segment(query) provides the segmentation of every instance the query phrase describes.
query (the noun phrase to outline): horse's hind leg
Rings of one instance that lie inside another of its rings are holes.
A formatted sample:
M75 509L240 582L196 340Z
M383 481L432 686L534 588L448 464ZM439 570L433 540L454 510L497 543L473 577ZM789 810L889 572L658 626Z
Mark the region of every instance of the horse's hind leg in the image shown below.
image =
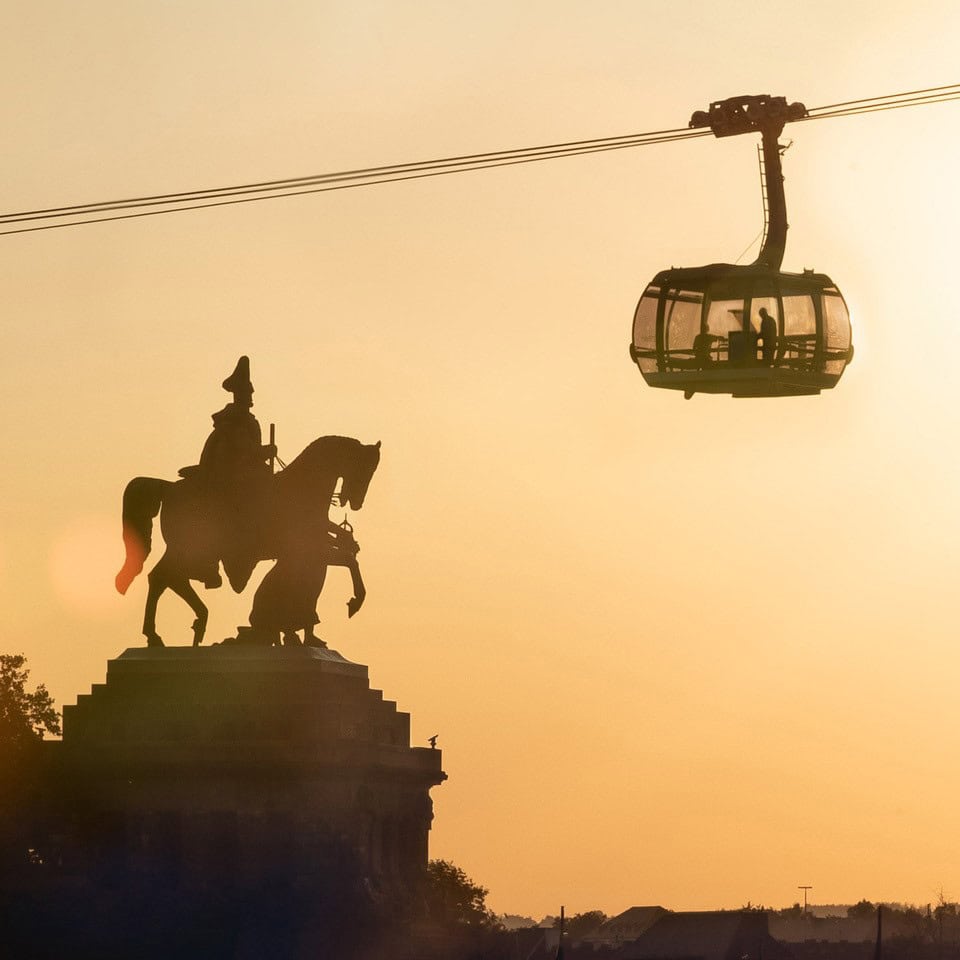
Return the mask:
M145 607L142 632L146 638L148 647L164 646L163 641L156 631L156 613L159 598L170 584L166 578L167 568L164 555L161 559L148 574L148 592Z
M199 646L203 640L208 620L208 609L188 580L185 579L170 583L171 589L187 602L196 615L192 626L194 634L193 646Z

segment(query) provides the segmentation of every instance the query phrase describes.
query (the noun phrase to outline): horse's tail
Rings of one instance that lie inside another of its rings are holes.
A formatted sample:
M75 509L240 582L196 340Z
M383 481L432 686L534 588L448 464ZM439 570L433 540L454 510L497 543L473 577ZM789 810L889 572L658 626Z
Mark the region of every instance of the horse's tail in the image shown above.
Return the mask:
M168 481L153 478L139 477L129 482L124 491L122 509L123 539L126 553L125 562L115 579L116 589L123 595L137 575L142 571L145 559L150 554L152 537L152 522L159 512L162 504L165 488L170 485Z

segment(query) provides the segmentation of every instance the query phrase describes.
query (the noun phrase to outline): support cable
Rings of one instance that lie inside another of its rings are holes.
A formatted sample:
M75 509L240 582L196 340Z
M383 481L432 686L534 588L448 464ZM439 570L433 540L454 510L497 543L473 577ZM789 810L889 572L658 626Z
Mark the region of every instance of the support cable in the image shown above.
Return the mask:
M676 128L621 136L572 141L541 146L455 156L433 160L354 169L316 175L122 199L0 214L0 229L0 236L136 218L383 184L590 154L697 138L712 135L709 129ZM960 99L960 83L830 104L809 110L808 115L797 122L870 113Z
M130 198L119 200L0 214L0 223L100 212L156 204L201 200L223 195L227 196L346 181L377 179L381 183L385 177L404 173L448 169L452 172L506 165L510 162L554 158L691 138L705 133L685 128L601 139L446 158L436 160L356 169L312 176L269 181L202 190Z
M809 111L809 115L795 122L805 122L811 120L842 116L851 116L937 103L949 102L960 98L960 88L948 93L904 98L882 102L880 98L876 98L878 102L848 108L838 105L834 109L818 108Z
M613 138L621 141L588 147L565 147L536 152L510 151L485 156L496 158L508 156L513 158L463 162L455 159L368 169L385 175L379 176L372 172L353 171L263 184L168 195L146 198L0 215L0 226L78 216L90 216L98 213L157 206L164 208L123 215L53 223L11 230L0 230L0 235L19 233L198 209L366 186L527 163L547 159L575 156L687 139L710 135L710 131L684 129L680 131L663 131L654 137L649 134L631 138ZM170 207L175 203L187 203L187 206ZM283 191L281 185L298 188Z
M952 84L943 86L908 91L897 94L887 95L824 105L814 109L818 111L832 110L839 107L848 107L896 98L911 97L915 95L938 94L944 91L956 91L960 88L960 84Z

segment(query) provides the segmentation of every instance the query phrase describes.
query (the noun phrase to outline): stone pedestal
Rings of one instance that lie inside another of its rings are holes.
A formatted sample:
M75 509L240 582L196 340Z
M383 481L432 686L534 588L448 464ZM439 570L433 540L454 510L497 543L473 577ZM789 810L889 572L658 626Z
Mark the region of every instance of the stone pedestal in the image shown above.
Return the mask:
M426 868L432 808L428 790L444 781L439 750L409 746L409 716L369 686L367 667L349 662L333 651L303 647L265 648L232 645L194 648L131 648L109 663L106 681L65 708L58 764L65 784L77 792L85 850L64 851L64 859L90 863L92 836L97 856L113 859L123 871L161 872L174 884L185 887L227 883L261 884L275 876L293 882L330 870L349 869L374 891L406 886Z

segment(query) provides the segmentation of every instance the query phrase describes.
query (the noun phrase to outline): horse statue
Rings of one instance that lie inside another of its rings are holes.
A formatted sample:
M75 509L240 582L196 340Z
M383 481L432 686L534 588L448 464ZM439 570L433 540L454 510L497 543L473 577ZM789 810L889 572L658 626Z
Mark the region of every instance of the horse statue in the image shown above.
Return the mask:
M257 563L265 559L278 561L258 589L250 622L254 631L264 634L276 629L289 633L296 626L312 630L316 605L328 565L346 566L351 570L355 592L347 607L351 617L362 604L365 593L356 558L358 548L348 525L338 526L328 519L330 505L335 493L341 505L360 510L380 457L380 443L365 445L350 437L326 436L313 441L281 472L269 475L252 508L230 517L212 508L208 496L197 481L190 478L174 481L143 477L132 479L124 491L122 514L126 560L116 579L117 590L123 595L141 570L151 549L153 519L157 516L167 549L149 573L143 627L148 646L164 646L155 628L158 599L170 588L188 604L197 618L193 621L194 647L203 641L209 613L190 581L206 578L211 550L223 551L225 542L242 545L241 555L219 554L233 589L240 594ZM311 620L304 609L312 601Z

